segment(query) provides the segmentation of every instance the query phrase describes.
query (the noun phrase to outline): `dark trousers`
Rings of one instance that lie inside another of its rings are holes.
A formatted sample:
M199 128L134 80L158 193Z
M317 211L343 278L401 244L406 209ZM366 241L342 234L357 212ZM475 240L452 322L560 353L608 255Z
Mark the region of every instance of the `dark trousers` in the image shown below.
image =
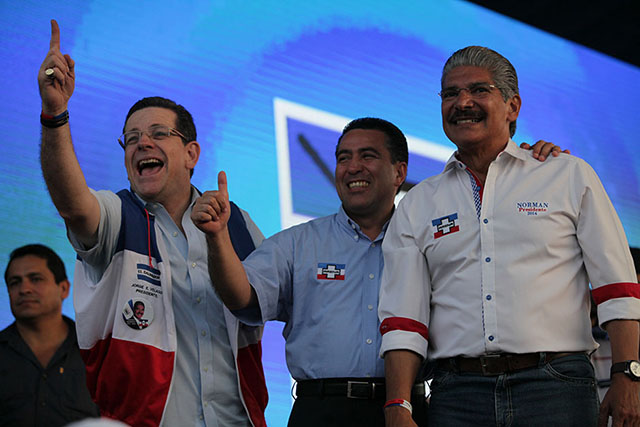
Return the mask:
M288 427L384 427L385 423L383 407L386 398L366 399L356 399L339 396L306 396L296 398L288 423ZM412 398L413 418L419 426L427 426L427 405L424 394L423 396Z

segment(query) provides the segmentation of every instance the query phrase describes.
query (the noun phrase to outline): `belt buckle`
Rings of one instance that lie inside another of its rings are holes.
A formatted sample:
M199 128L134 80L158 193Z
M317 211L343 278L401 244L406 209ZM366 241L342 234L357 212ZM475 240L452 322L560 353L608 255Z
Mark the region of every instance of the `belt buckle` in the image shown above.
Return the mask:
M488 363L490 361L500 360L501 354L490 354L488 355L483 356L479 357L482 374L484 376L492 376L496 375L496 373L490 370L490 366L489 368Z
M375 383L372 382L372 383L360 381L347 381L347 398L358 399L369 399L375 397ZM361 385L368 386L370 383L371 387L371 389L370 396L363 396L353 395L352 392L354 391L352 387L355 385Z

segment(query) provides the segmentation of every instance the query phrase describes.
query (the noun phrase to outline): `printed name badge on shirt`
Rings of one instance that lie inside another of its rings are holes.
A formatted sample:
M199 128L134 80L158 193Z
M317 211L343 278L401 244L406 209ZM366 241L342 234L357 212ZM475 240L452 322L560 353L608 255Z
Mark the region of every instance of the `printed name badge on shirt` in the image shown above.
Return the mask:
M524 201L520 202L516 202L516 212L522 215L532 216L543 215L548 213L549 203L544 201Z
M434 233L434 238L436 239L459 231L458 212L451 214L432 220L433 229Z
M139 297L136 297L126 302L122 312L123 320L127 326L138 331L146 328L152 323L154 316L153 306L150 301Z
M317 279L322 280L345 280L346 270L346 264L330 263L318 263L317 268Z
M161 272L152 266L144 263L138 263L136 266L136 275L137 281L131 284L133 297L127 301L122 312L123 320L131 329L140 330L147 328L152 323L154 316L154 312L153 303L162 298L162 290L160 278Z

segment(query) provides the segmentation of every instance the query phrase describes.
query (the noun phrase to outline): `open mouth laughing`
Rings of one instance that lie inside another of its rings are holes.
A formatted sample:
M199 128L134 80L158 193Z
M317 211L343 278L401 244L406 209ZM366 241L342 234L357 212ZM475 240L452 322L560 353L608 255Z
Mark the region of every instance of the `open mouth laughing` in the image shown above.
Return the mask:
M158 159L154 158L149 158L141 160L137 163L137 168L138 172L141 176L145 176L150 175L157 172L164 166L164 162Z

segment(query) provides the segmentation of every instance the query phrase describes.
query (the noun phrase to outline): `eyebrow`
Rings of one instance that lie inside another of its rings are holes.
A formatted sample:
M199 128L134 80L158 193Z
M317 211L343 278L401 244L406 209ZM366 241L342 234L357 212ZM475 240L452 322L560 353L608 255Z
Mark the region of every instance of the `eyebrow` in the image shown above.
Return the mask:
M158 126L166 126L171 128L174 126L160 123L153 123L155 124L151 124L147 129L149 129ZM135 127L123 132L126 133L132 131L139 131L140 129L136 127Z
M365 147L357 149L357 153L360 154L367 152L372 152L377 154L381 154L378 150L373 147L369 146L370 147ZM339 155L347 153L349 154L353 153L353 150L343 149L342 149L337 152L336 153L336 157L341 156Z
M494 83L491 83L483 81L478 81L480 82L474 82L465 87L470 88L476 87L476 86L485 84L487 85L491 85ZM457 86L450 86L442 88L442 90L456 89L460 88Z

